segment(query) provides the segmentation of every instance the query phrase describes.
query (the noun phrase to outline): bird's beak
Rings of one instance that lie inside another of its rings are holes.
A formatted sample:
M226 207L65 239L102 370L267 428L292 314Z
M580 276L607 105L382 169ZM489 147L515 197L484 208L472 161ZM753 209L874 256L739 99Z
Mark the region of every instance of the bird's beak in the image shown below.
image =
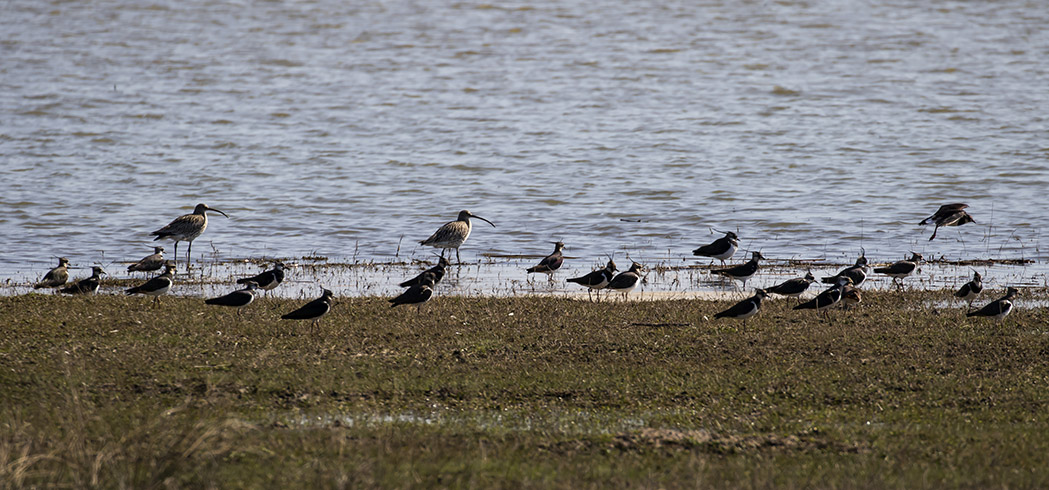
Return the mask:
M214 208L208 207L207 210L216 212L228 218L230 217L227 214L220 210Z
M493 223L486 219L482 217L475 215L470 215L474 218L476 218L486 222L492 226L494 229L495 225Z

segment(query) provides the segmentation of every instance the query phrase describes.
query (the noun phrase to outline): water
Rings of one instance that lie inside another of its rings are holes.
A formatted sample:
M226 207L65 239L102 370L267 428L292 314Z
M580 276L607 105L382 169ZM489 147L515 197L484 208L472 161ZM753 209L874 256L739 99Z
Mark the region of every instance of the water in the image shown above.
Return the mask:
M336 261L428 260L434 251L416 244L463 208L496 222L495 230L480 222L462 251L465 260L487 263L501 275L519 263L482 256L545 255L558 238L568 243L573 272L585 272L615 251L617 258L692 264L690 250L719 236L709 229L739 230L743 250L759 250L772 259L803 258L850 264L862 247L873 261L898 260L914 249L928 257L1033 259L1035 263L1010 272L1023 282L1044 283L1047 253L1039 238L1049 221L1042 203L1049 184L1049 90L1049 11L1039 2L790 2L354 2L234 2L94 0L83 2L10 1L0 5L0 210L0 277L16 283L35 280L62 255L80 266L134 260L151 252L150 233L202 201L231 215L215 217L193 251L214 260L322 255ZM977 224L943 230L934 242L915 224L945 202L967 202Z

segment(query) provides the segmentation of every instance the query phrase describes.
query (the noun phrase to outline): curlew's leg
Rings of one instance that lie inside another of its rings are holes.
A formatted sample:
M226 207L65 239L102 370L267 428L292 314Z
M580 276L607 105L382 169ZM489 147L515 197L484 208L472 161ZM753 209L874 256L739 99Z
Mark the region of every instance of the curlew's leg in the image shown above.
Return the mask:
M191 239L188 243L187 260L187 269L188 271L191 267L191 257L192 241Z
M462 263L459 250L460 249L456 248L456 253L457 261L459 264L463 264Z
M177 251L177 247L179 242L176 239L174 247L175 247L173 258L174 257L175 264L177 264L177 258L178 256Z

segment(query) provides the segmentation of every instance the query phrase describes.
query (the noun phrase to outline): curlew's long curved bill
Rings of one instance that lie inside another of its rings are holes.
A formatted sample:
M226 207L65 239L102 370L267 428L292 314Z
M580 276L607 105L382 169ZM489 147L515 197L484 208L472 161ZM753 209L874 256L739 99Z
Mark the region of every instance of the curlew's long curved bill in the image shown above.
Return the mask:
M486 222L492 226L493 228L495 227L494 223L493 223L486 219L482 217L475 215L471 214L471 217L479 219Z
M207 206L207 210L216 212L228 218L230 217L227 214L220 210L214 208L208 207Z

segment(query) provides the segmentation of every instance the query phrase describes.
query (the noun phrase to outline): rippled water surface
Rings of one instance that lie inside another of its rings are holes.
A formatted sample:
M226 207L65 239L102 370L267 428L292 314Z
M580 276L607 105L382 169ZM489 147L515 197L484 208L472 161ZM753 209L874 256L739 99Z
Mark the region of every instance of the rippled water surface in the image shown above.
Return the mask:
M766 257L851 261L862 247L874 260L899 260L911 250L952 259L1034 258L1019 275L1044 275L1049 157L1049 11L1042 2L794 1L384 2L235 2L92 0L81 2L13 0L0 5L0 263L0 278L35 280L61 255L81 266L136 259L150 252L150 233L202 201L231 214L229 220L216 215L193 251L214 258L322 256L378 262L432 257L416 243L467 208L499 225L479 224L462 250L466 261L482 255L546 254L553 240L565 240L580 272L594 266L607 252L638 259L680 260L716 236L709 229L739 230L743 250L761 250ZM977 224L942 230L935 242L916 224L942 203L967 201Z

